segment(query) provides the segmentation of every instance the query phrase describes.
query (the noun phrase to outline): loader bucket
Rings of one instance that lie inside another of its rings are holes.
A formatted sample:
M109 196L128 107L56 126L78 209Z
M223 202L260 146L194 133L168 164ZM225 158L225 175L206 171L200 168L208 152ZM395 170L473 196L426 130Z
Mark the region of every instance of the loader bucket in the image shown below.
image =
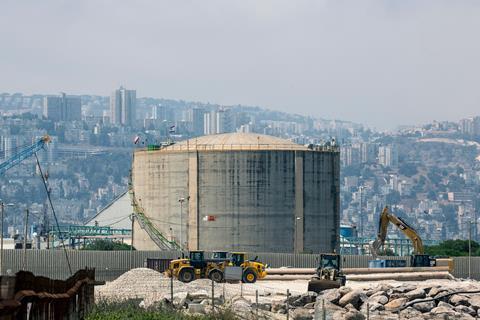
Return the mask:
M336 288L339 288L341 285L339 281L336 281L324 279L313 279L309 281L308 286L308 291L319 293L324 290Z

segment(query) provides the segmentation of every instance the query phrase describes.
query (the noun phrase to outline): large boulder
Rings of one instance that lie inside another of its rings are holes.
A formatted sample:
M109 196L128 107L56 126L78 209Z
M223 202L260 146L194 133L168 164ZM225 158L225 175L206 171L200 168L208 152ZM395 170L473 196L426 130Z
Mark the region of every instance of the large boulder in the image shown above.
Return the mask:
M313 319L313 315L311 314L309 310L302 308L298 308L292 311L292 319L297 320L311 320Z
M477 313L473 308L463 305L459 305L454 307L454 310L462 314L468 314L472 316L476 316L477 314Z
M436 287L432 287L429 292L428 295L430 297L434 297L441 292L446 291L443 287L437 286Z
M277 313L282 313L282 314L286 313L286 307L285 303L272 303L271 311Z
M383 295L376 295L368 298L366 302L369 304L380 304L385 305L389 300L387 296Z
M416 289L418 288L414 285L410 284L406 284L396 287L392 288L393 293L405 293Z
M378 311L382 311L386 309L385 308L383 304L377 303L363 303L360 310L363 314L366 314L367 312L367 307L370 312Z
M312 303L308 303L303 306L305 309L315 309L315 302L310 302Z
M457 294L450 296L449 303L455 306L461 305L465 305L465 306L469 304L469 298L463 295L460 295Z
M423 318L423 316L421 312L411 307L407 307L407 308L401 311L400 312L400 319L412 319L420 317L422 320Z
M450 304L442 301L440 301L437 306L438 307L445 307L451 309L453 309L453 305Z
M406 293L405 292L405 297L409 299L410 300L425 298L426 294L424 290L422 288L418 288L418 289L413 290Z
M324 302L316 300L318 301L315 304L315 308L316 312L318 312L322 313L324 308L327 314L332 314L337 311L343 311L345 310L341 307L337 305L330 302L324 300Z
M372 298L376 296L383 295L383 296L387 296L387 295L386 291L380 290L381 291L376 291L376 292L370 295L367 294L367 297L368 295L371 299Z
M250 313L252 312L252 308L250 304L247 301L243 300L238 300L234 302L231 307L234 312L241 313Z
M308 303L310 303L315 302L316 298L316 295L308 294L309 293L305 294L304 294L299 297L292 302L292 306L297 307L301 307Z
M478 311L480 308L480 295L478 294L470 297L468 301L469 305L474 309Z
M344 319L345 312L342 308L342 310L340 310L333 312L332 317L326 319L338 320L339 319ZM322 317L321 319L323 319Z
M343 317L344 320L365 320L365 316L360 312L357 310L349 310Z
M419 302L412 305L413 308L423 313L430 312L434 307L435 309L436 305L434 301L429 301L425 302ZM418 300L420 300L419 298ZM415 301L414 299L413 301Z
M405 305L408 300L407 298L403 297L404 298L400 298L392 300L386 304L385 305L385 309L391 311L391 310L395 310Z
M455 316L455 312L456 313L452 308L449 308L445 306L441 306L431 309L430 314L435 315L446 315L450 317Z
M338 302L342 296L341 291L337 289L329 289L322 292L322 293L317 296L316 300L318 301L324 299L322 300L328 301L334 303L338 303Z
M359 290L354 290L350 292L349 292L342 297L339 301L338 304L343 307L344 307L349 304L351 304L356 308L358 309L359 305L360 305L364 295L363 291Z

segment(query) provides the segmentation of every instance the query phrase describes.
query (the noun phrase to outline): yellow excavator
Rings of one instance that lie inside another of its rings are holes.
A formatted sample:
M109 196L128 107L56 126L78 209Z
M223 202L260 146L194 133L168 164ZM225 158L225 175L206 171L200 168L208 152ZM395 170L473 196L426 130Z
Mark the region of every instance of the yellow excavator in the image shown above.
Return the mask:
M389 224L391 223L399 229L412 241L413 247L413 252L410 265L412 267L431 267L436 266L436 259L431 258L429 255L424 254L424 249L422 240L413 227L412 227L402 219L390 212L388 206L386 206L381 213L379 221L379 227L377 237L370 245L370 250L375 259L379 255L381 255L380 248L383 247L385 242Z

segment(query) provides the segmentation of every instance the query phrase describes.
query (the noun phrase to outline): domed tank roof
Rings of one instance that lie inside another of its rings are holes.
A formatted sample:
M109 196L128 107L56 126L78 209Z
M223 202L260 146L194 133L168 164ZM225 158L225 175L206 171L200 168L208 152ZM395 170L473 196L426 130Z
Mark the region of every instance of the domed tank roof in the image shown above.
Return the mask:
M272 136L253 133L226 133L224 134L218 134L203 136L182 141L164 148L163 150L308 150L308 148L288 140Z

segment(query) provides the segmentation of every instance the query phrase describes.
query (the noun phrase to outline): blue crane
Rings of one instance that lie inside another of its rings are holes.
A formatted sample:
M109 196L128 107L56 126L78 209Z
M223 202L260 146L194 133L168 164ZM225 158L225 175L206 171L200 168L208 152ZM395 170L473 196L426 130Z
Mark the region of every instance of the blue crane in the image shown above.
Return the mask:
M35 142L30 146L23 149L2 163L0 163L0 175L2 175L9 169L18 164L30 156L35 155L36 160L47 196L55 221L58 232L60 235L60 228L57 216L51 199L50 192L47 183L48 176L44 175L38 158L36 154L39 150L43 149L52 139L47 135L42 137L42 138ZM65 246L64 242L62 237L60 237L69 269L71 275L73 275L71 264Z
M45 145L51 141L51 138L47 135L46 135L31 145L22 150L11 157L2 163L0 163L0 175L2 175L9 169L18 164L27 158L33 155L40 150L45 147Z

